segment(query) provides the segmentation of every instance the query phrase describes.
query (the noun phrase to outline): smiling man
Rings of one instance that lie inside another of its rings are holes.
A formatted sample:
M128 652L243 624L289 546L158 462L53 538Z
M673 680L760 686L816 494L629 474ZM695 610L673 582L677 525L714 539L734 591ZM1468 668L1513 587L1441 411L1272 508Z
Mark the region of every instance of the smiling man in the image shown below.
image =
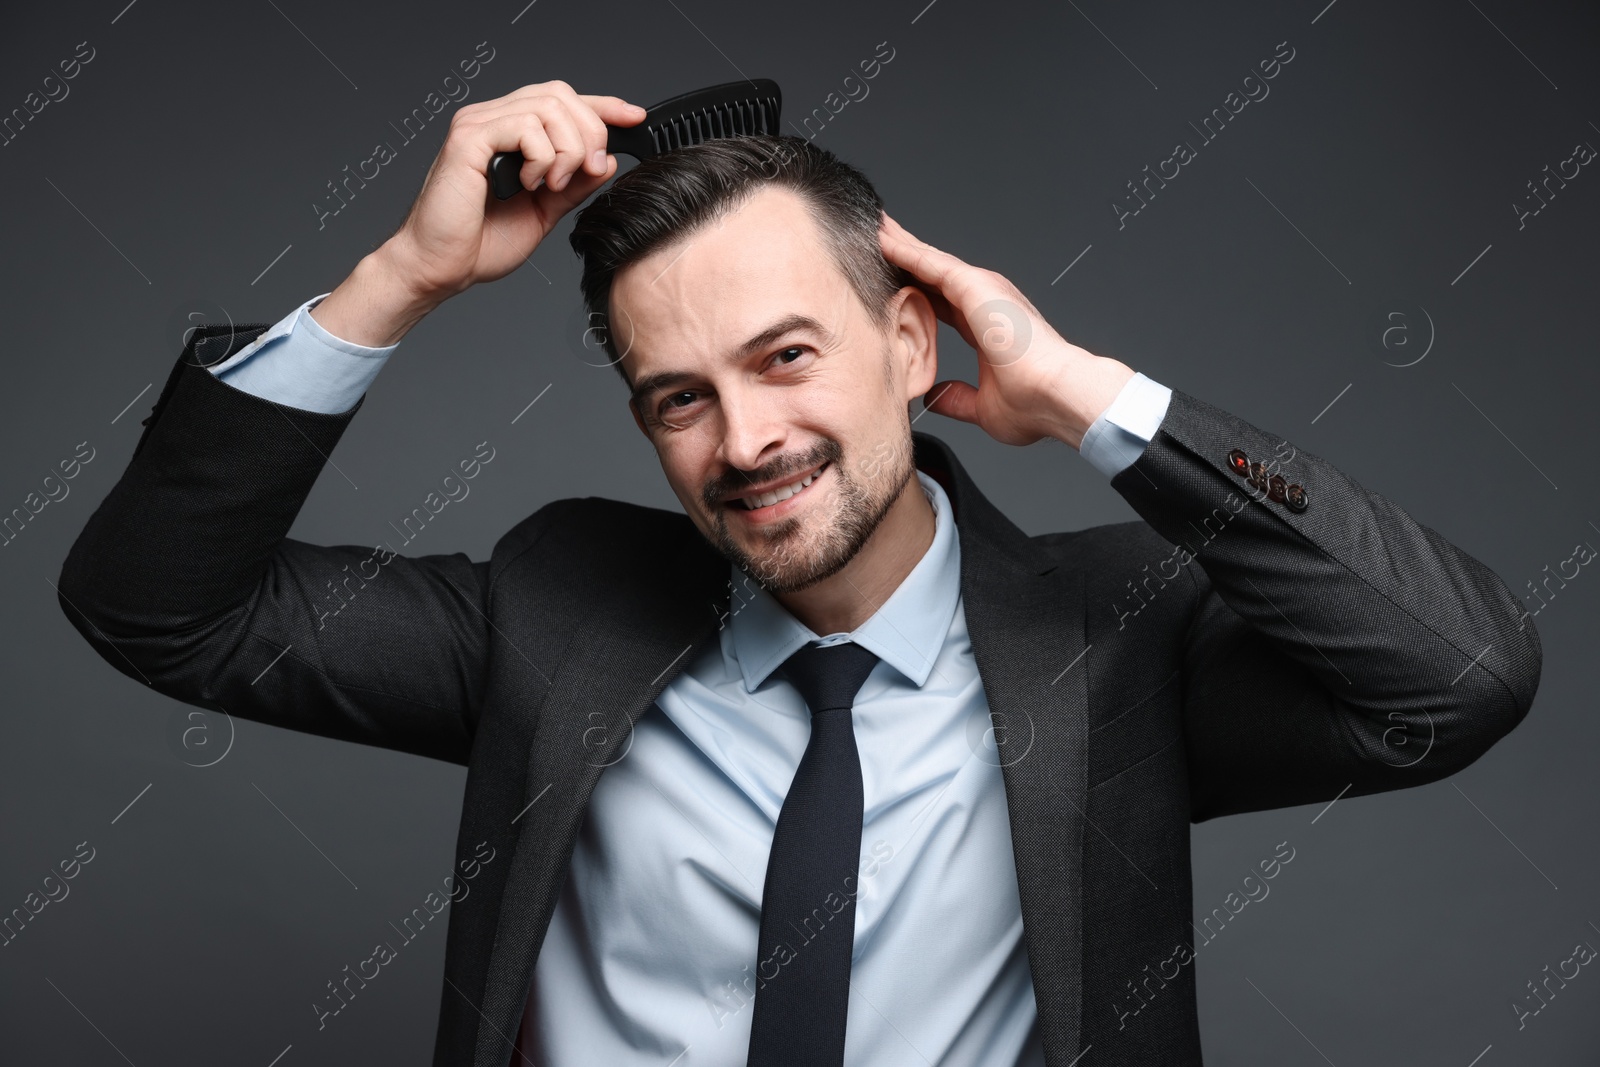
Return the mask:
M1426 784L1471 764L1528 713L1538 684L1542 651L1517 599L1489 569L1329 463L1246 421L1064 340L1009 281L918 240L889 218L863 174L793 137L718 140L645 160L580 212L572 233L587 303L683 513L590 497L551 501L502 537L489 558L391 555L330 623L318 605L370 550L296 542L285 535L381 365L416 321L472 285L506 275L615 172L604 124L637 124L643 109L551 81L460 109L407 222L340 285L272 325L199 329L177 361L126 471L74 544L59 581L63 609L106 662L178 700L279 726L467 765L457 854L475 889L451 906L435 1065L1121 1065L1200 1064L1191 921L1189 825L1218 816ZM910 425L915 399L1010 446L1060 440L1105 474L1142 521L1029 537L984 497L946 443ZM978 383L937 380L937 324L945 321L978 353ZM527 195L495 202L484 172L493 153L520 149Z
M631 201L650 178L646 174L587 210L573 236L589 264L622 255L632 260L609 284L634 419L654 446L670 486L697 527L719 551L752 575L819 635L853 630L896 589L933 539L934 516L927 498L914 485L908 403L932 384L936 320L928 302L915 288L886 285L889 296L876 306L863 304L840 269L817 269L834 258L804 194L754 179L743 202L723 206L724 217L646 255L606 247L620 241L612 219L638 210ZM756 146L712 143L701 152L702 164L739 172ZM595 294L608 281L593 267L584 282ZM869 468L852 465L856 457L891 456Z

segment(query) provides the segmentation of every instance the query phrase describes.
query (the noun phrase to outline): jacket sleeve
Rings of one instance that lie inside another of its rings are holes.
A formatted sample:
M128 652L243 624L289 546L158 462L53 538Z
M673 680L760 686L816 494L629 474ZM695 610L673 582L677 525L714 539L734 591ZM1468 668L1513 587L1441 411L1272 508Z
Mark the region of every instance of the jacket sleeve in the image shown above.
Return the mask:
M1526 716L1538 686L1542 657L1539 636L1519 601L1490 569L1323 459L1179 390L1174 390L1166 415L1141 457L1111 481L1144 520L1178 549L1195 594L1183 652L1183 714L1194 822L1240 812L1331 800L1433 782L1469 765Z
M277 404L229 386L205 369L241 349L265 326L198 329L173 369L125 472L90 518L63 563L58 586L61 608L98 654L121 672L185 703L291 729L466 764L482 694L488 625L487 563L475 564L463 554L401 557L388 546L315 546L285 536L333 449L360 405L340 414L317 413Z

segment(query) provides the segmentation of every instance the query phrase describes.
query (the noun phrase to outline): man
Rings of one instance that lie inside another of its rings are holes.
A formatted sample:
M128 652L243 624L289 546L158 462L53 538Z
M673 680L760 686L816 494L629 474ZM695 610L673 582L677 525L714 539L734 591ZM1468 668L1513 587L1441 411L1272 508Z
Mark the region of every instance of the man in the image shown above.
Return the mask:
M1064 341L1011 283L919 241L891 220L861 174L795 137L719 140L643 162L578 215L571 242L584 257L584 294L684 514L594 498L555 500L504 535L488 561L303 544L284 536L377 369L410 327L451 296L509 272L614 170L602 124L636 124L643 109L551 81L460 109L407 222L336 289L271 327L202 329L175 366L126 473L85 527L59 579L64 610L108 663L182 701L292 728L467 764L458 858L497 854L451 911L435 1064L1198 1064L1188 827L1204 818L1424 784L1469 765L1526 715L1538 684L1541 648L1516 599L1487 568L1323 460L1206 403ZM1145 521L1028 537L984 499L946 444L910 428L909 401L928 394L928 408L1017 446L1051 437L1081 450ZM979 352L978 384L936 382L936 331L942 319ZM493 152L520 149L528 196L495 203L483 174Z

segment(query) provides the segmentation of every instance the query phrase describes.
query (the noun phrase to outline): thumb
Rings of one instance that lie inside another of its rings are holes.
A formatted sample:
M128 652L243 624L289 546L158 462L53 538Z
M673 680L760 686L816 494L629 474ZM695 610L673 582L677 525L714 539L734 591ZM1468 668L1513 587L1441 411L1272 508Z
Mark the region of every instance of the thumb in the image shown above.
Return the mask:
M976 411L977 389L968 383L956 380L936 383L924 397L924 408L941 415L974 424L978 422Z

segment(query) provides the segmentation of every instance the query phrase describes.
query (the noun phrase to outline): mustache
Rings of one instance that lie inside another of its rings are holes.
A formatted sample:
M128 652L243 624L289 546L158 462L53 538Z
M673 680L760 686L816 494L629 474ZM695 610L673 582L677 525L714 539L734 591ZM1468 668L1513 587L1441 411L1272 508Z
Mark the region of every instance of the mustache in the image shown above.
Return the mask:
M821 443L809 453L789 461L776 461L754 472L733 471L727 476L719 478L708 484L701 500L708 510L716 510L728 494L736 494L752 485L766 484L784 479L787 475L806 470L826 462L834 462L836 466L842 457L842 448L836 441L828 440Z

